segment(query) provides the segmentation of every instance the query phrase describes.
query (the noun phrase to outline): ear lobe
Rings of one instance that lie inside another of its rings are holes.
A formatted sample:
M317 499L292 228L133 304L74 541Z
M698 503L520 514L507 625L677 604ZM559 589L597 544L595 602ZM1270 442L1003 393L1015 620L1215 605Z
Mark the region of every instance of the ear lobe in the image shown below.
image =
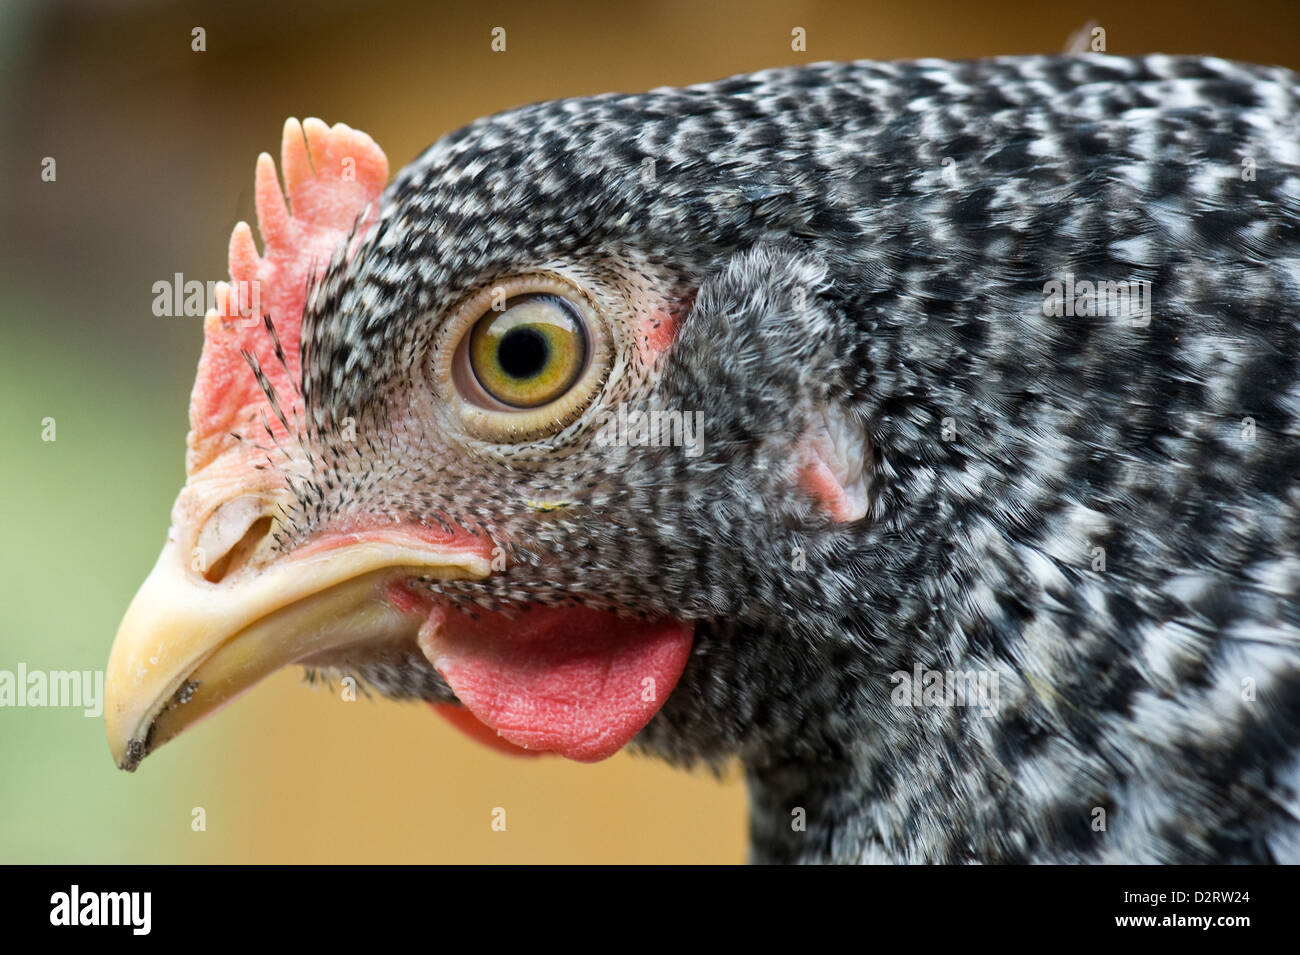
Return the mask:
M749 444L758 465L743 492L780 506L782 500L795 504L794 520L820 517L832 523L851 523L867 517L871 510L872 446L864 419L854 414L850 387L861 333L857 324L844 315L833 298L828 266L818 258L796 249L761 244L736 254L699 286L693 308L681 327L674 360L663 380L665 392L705 408L712 433ZM735 447L722 440L710 443L726 468Z
M855 328L827 298L830 271L824 262L797 249L759 245L733 256L723 269L700 287L694 308L682 331L682 359L673 370L672 387L684 393L725 395L726 401L711 407L710 418L720 433L783 435L774 445L780 455L794 455L793 482L771 490L779 493L802 492L830 522L847 523L865 518L870 510L871 442L864 424L842 403L854 353Z
M864 430L849 422L837 408L829 407L817 412L796 448L798 458L798 485L833 522L849 523L865 518L869 508L868 482L871 442Z

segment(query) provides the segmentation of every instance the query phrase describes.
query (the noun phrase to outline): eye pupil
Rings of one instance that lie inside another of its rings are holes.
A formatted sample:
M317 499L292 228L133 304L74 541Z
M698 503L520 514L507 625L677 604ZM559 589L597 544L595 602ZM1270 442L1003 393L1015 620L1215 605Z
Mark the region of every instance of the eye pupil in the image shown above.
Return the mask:
M550 349L544 337L533 329L525 327L512 329L503 336L498 346L497 360L502 370L515 379L526 380L535 376L546 366Z

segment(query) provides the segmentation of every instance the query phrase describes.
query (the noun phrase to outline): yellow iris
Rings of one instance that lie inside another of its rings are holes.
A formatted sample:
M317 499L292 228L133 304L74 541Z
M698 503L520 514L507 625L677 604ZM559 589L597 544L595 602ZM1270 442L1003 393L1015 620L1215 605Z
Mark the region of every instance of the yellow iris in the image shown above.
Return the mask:
M570 388L583 370L586 357L586 335L580 319L563 297L552 295L536 295L513 298L501 312L489 312L479 319L470 335L469 348L470 365L479 383L491 397L507 405L524 408L538 407L555 400Z

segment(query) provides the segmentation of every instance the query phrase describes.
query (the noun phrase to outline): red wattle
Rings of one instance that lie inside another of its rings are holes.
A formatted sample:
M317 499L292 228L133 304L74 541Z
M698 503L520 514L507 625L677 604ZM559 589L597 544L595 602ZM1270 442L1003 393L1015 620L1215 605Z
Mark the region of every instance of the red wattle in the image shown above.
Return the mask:
M525 749L505 739L497 731L483 723L469 710L461 705L453 703L431 703L432 709L471 739L497 751L511 756L534 757L545 755L542 751Z
M470 712L504 739L531 751L551 751L584 763L605 759L623 747L654 716L675 686L689 657L694 634L691 625L673 620L642 621L584 607L532 607L510 616L482 613L476 618L435 604L419 634L419 646Z

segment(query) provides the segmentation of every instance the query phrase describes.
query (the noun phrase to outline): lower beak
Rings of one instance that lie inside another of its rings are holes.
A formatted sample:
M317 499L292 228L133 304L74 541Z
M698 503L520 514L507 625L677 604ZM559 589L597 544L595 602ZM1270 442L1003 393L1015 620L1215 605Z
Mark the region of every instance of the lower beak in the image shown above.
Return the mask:
M286 555L261 570L214 583L191 571L180 547L170 541L126 612L112 647L106 677L106 716L108 740L115 760L122 769L133 770L146 755L283 666L368 640L415 638L422 619L398 609L384 598L388 585L414 577L480 578L488 575L489 563L476 553L407 546L386 541L351 539L328 549L313 548L301 556Z

